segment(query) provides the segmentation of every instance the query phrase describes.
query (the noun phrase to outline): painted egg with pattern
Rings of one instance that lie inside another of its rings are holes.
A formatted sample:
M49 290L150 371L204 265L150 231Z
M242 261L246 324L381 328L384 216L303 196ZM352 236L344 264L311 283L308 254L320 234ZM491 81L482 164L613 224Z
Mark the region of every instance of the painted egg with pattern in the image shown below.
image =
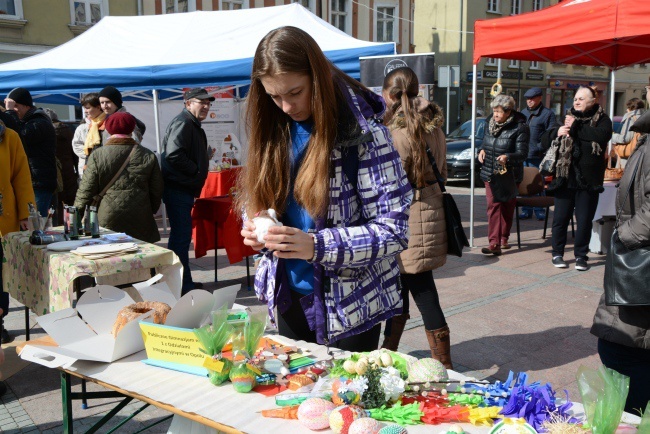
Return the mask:
M336 408L335 404L327 400L320 398L309 398L299 405L297 416L302 425L311 430L321 430L329 427L329 417L331 412Z

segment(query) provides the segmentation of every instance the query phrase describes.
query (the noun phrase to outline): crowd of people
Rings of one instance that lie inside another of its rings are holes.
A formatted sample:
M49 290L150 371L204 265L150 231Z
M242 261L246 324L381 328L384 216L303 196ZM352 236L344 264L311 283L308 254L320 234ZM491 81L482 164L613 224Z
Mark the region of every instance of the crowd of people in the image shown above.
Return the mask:
M243 213L243 242L260 253L254 288L283 336L355 351L369 351L381 346L395 351L409 316L410 295L422 315L431 356L452 369L449 328L441 308L433 272L446 263L447 237L442 196L447 171L442 109L419 96L418 76L406 66L387 73L380 97L333 66L310 35L294 26L271 30L258 45L253 62L246 117L249 139L247 166L237 182L235 208ZM29 91L19 87L8 94L0 125L0 230L3 234L25 228L29 203L45 216L52 205L73 203L79 210L98 205L100 225L152 243L161 240L154 217L162 201L166 204L171 229L167 246L179 256L183 269L182 294L203 286L193 281L189 264L193 206L208 174L208 143L202 125L215 98L201 87L185 91L182 110L166 128L160 159L140 144L147 127L124 109L121 92L109 85L97 93L86 94L81 101L87 118L72 135L64 135L56 115L35 107ZM481 253L498 256L510 248L509 239L515 209L517 184L522 180L524 166L539 167L543 157L555 152L548 192L556 197L552 228L552 266L568 268L564 259L568 222L574 217L577 226L574 246L575 268L581 272L590 269L587 255L592 222L603 184L608 145L613 133L611 119L602 111L595 88L581 87L576 91L573 106L559 126L553 112L542 104L542 89L532 88L525 93L526 106L520 113L512 96L498 95L492 101L483 143L478 156L486 192L489 242ZM599 352L604 363L632 377L634 404L648 398L650 351L647 307L607 307L601 299L592 331L599 339ZM642 136L628 163L640 166L639 177L622 179L636 188L631 204L618 197L625 212L621 222L621 240L631 248L650 245L650 159L645 141L650 125L645 124L638 101L629 101L623 132L613 138L625 143L636 130ZM284 225L271 227L260 241L252 218L269 209L274 209ZM542 209L523 209L520 218L546 218ZM634 370L617 363L621 357L635 359ZM8 296L2 292L0 310L7 315ZM381 344L381 322L387 322ZM11 338L3 328L3 343Z

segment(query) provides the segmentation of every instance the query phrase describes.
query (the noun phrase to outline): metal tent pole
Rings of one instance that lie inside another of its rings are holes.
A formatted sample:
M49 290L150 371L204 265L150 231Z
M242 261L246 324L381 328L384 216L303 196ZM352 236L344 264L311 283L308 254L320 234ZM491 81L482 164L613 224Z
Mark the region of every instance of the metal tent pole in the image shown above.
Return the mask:
M470 195L470 248L474 247L474 217L475 179L476 176L475 171L475 137L476 119L477 93L477 65L473 63L472 92L472 103L471 142L471 171L470 182L471 186Z
M162 158L162 153L160 133L159 103L158 93L157 89L153 89L152 94L153 94L154 110L154 116L156 139L156 147L158 154L159 158ZM164 203L162 205L162 214L163 230L163 234L167 235L167 222L166 207Z

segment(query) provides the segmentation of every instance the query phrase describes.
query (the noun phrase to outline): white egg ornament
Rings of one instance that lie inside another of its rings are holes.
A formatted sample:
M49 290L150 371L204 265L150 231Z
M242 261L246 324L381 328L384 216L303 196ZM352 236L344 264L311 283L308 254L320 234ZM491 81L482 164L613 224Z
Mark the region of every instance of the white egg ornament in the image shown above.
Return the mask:
M311 430L320 430L329 428L329 421L330 413L337 407L331 402L321 398L309 398L299 405L297 416L302 425Z
M277 226L283 226L283 224L277 219L277 215L275 209L269 209L264 211L258 216L252 219L255 226L255 233L257 237L257 241L260 243L264 243L266 241L264 239L267 234L270 227Z
M360 361L357 362L355 366L355 370L358 375L364 375L367 371L368 367L368 363L360 360Z
M356 364L354 361L350 360L346 360L343 365L343 369L348 373L352 374L356 374Z
M410 366L408 371L409 375L408 378L409 382L433 382L446 381L448 378L448 374L446 369L442 363L437 360L430 358L424 358L417 361Z
M393 360L391 355L387 353L382 353L379 358L381 362L381 364L385 367L393 366Z
M383 427L382 423L372 418L367 417L363 417L352 422L348 430L348 434L378 434L379 430Z

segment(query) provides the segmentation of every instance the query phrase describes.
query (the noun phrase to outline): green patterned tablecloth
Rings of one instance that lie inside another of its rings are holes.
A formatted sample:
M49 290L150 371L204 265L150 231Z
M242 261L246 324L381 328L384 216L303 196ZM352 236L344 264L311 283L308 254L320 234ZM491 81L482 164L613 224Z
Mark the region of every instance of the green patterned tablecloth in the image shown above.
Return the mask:
M73 287L74 279L85 274L95 277L119 275L125 273L146 274L149 269L168 266L178 260L172 251L149 243L140 243L138 252L94 260L89 260L69 252L52 252L47 250L46 246L29 245L29 231L8 233L2 239L2 245L4 250L3 273L4 290L38 315L41 315L71 307L74 294ZM102 283L108 283L105 278Z

